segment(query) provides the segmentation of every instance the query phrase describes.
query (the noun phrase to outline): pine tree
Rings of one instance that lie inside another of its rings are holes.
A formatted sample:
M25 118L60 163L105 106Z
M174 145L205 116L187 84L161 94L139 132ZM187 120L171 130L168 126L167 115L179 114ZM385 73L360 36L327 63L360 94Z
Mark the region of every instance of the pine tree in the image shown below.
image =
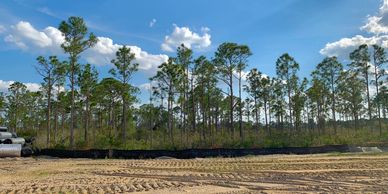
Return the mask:
M337 93L336 95L337 87L337 83L340 75L343 69L342 64L338 62L336 57L326 57L322 62L317 65L316 70L312 72L312 77L320 80L325 86L325 88L329 89L330 95L331 104L332 116L333 123L335 131L335 135L337 133L336 116L336 101ZM321 94L324 95L326 94Z
M98 41L96 36L91 32L87 38L88 30L85 23L83 19L79 17L69 17L67 21L62 21L60 24L58 29L61 31L65 39L64 43L60 46L63 48L64 52L69 54L68 73L69 78L70 82L71 92L71 109L70 132L70 146L73 150L74 146L74 138L75 116L75 92L76 76L79 71L79 67L78 60L82 52L89 48L94 46Z
M80 72L78 76L78 83L80 87L80 92L83 97L84 105L85 109L84 118L84 140L87 144L88 140L88 134L90 122L90 109L91 109L90 105L91 99L97 85L98 81L98 73L96 69L89 64L86 64L86 65L82 67Z
M291 131L292 126L293 128L293 117L296 116L292 114L293 110L292 109L292 97L295 93L294 89L295 89L296 82L297 83L295 78L296 74L299 69L299 65L289 54L285 53L277 59L276 64L276 73L278 77L280 80L284 80L286 83L286 89L288 100L289 117L290 127L290 133Z
M130 86L129 83L133 75L138 69L139 64L134 62L135 56L131 51L129 47L124 46L116 52L116 59L112 59L112 63L116 67L108 71L122 83L121 97L123 102L122 109L122 140L125 144L127 137L126 138L127 129L127 122L128 118L127 114L128 104L129 106L128 98L133 95L133 86Z
M52 100L52 93L54 89L54 85L59 81L64 74L65 73L64 64L59 61L56 56L50 56L48 60L43 57L44 56L40 56L37 58L38 64L36 67L37 72L43 77L44 83L42 84L43 88L45 91L47 100L47 104L46 123L47 133L46 146L48 147L50 146L51 138L51 116L52 104L51 106Z

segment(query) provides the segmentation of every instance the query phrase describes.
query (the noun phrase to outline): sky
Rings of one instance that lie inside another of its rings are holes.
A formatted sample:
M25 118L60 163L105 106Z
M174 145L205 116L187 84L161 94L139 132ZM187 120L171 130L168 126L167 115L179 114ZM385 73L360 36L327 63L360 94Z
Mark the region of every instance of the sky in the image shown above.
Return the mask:
M159 65L175 54L176 47L183 43L194 51L194 57L202 55L212 58L218 46L224 42L234 42L248 45L253 54L249 59L248 69L257 68L267 75L274 76L276 59L285 52L289 53L301 65L299 75L308 77L317 64L326 56L336 56L346 64L349 52L361 44L379 44L388 49L388 0L327 0L323 1L299 0L194 0L189 1L173 0L142 0L136 1L114 0L107 1L97 0L63 0L59 1L37 0L33 1L21 0L2 0L0 4L0 91L6 91L9 85L15 81L24 82L31 91L38 90L42 79L34 68L37 56L57 55L62 59L67 59L60 47L63 37L58 29L59 23L71 16L80 16L85 20L90 32L94 33L98 38L98 44L81 55L81 63L89 63L97 67L101 78L110 76L108 72L113 66L110 62L118 48L124 45L130 46L139 64L139 71L130 82L134 85L140 87L142 92L139 99L146 100L149 93L146 89L149 77L155 74Z

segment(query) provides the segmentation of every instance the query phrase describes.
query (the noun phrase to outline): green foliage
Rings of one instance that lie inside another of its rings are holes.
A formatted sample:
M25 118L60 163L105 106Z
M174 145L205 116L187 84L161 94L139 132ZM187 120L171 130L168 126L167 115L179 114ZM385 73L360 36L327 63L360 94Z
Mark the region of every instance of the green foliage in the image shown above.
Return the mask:
M37 59L38 64L36 67L37 72L43 77L42 90L44 93L46 100L47 98L46 111L46 126L47 133L46 143L48 148L50 146L51 136L50 137L51 131L51 121L50 117L51 117L52 104L52 99L54 87L59 82L62 80L65 74L65 69L66 67L64 62L60 62L56 56L50 56L48 60L42 56L39 56Z
M61 46L64 50L66 53L70 53L71 57L75 58L72 60L76 60L77 56L88 48L94 46L97 42L98 41L96 36L92 33L90 33L88 38L86 38L88 31L88 29L82 17L76 17L72 16L74 17L69 17L67 21L62 21L60 24L58 29L62 32L65 38L65 41Z
M42 89L37 92L28 91L26 85L16 82L11 85L8 92L0 95L0 124L5 125L24 136L35 136L39 147L47 146L57 148L76 149L102 148L117 149L150 149L225 148L277 147L300 146L305 147L332 144L352 144L357 145L373 142L388 142L387 132L388 94L386 74L386 56L384 48L374 44L369 51L368 45L362 45L350 54L351 63L343 66L336 57L326 57L315 67L310 80L298 77L299 65L293 57L286 53L280 56L276 62L276 76L270 78L254 68L245 76L249 58L252 54L248 46L229 42L220 44L211 60L202 55L197 58L191 49L182 44L177 49L176 56L170 58L158 67L156 74L150 78L149 95L150 101L137 107L139 89L130 83L138 68L136 57L129 47L124 46L118 49L115 59L112 60L113 68L109 71L113 78L99 78L97 70L90 64L80 64L82 53L97 43L97 37L90 33L83 19L79 17L71 17L58 26L65 39L61 46L68 57L68 61L63 61L55 56L37 58L37 72L42 75ZM369 91L370 81L374 82L375 94ZM242 84L246 77L244 89L247 95L242 94ZM371 70L370 63L374 63L373 76Z
M24 131L20 131L16 134L20 137L29 138L33 138L38 137L38 135L37 131L31 130L22 130Z
M75 92L76 76L79 72L79 65L77 62L80 54L89 48L94 46L98 41L96 36L91 32L87 38L88 29L82 17L69 17L67 21L62 21L60 24L58 29L60 30L65 38L65 41L61 45L65 53L69 53L69 61L66 66L71 88L71 103L70 110L71 116L70 123L71 121L70 128L71 133L70 136L70 146L74 148L74 142L75 110Z
M101 134L99 134L96 139L93 147L97 148L98 149L105 149L110 148L108 149L115 148L119 148L121 144L121 141L119 139L112 137L114 136L109 136Z

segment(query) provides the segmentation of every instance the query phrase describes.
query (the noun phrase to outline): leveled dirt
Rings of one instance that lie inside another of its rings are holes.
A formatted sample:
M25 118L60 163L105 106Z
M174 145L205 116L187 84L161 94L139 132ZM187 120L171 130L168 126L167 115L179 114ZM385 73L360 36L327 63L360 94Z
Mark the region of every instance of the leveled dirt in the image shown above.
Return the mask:
M388 193L388 154L363 155L345 154L346 155L321 154L319 155L280 155L236 158L217 158L180 160L174 159L152 160L119 160L63 159L35 158L10 158L0 159L0 193L125 193L129 192L150 193L233 193L310 193L314 192L325 193Z

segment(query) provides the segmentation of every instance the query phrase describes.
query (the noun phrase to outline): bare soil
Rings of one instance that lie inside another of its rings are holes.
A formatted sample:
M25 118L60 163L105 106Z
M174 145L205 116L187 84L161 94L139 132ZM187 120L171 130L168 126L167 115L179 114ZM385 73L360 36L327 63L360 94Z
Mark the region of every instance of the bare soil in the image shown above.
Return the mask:
M132 160L108 159L95 160L89 159L60 159L39 157L35 158L6 158L0 159L0 193L126 193L130 192L149 193L226 193L234 194L241 193L353 193L388 193L388 154L319 154L317 155L288 155L254 156L238 158L215 158L180 160L176 159Z

